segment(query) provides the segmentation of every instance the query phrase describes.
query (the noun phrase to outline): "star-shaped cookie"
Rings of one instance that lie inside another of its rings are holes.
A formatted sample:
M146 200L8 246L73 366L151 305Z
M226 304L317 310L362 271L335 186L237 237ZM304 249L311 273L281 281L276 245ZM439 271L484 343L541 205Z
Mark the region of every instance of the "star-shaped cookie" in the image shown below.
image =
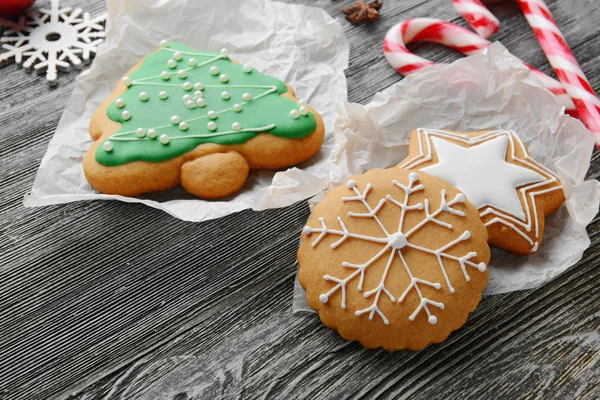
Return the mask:
M412 132L408 157L398 166L407 169L420 170L443 179L463 192L467 197L479 210L481 218L488 230L490 244L513 253L525 255L532 254L539 250L543 232L545 216L554 211L563 203L565 199L560 180L554 173L533 159L523 143L513 131L500 130L466 133L429 129L418 129Z

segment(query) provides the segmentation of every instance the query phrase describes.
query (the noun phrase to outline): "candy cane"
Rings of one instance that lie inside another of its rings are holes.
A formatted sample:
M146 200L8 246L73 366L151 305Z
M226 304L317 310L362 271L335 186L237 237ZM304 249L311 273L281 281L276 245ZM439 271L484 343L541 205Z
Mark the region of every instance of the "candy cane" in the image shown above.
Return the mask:
M517 0L539 43L556 74L574 103L584 124L595 134L597 143L600 148L600 100L587 79L543 0Z
M482 52L486 47L490 46L491 42L464 28L452 23L430 18L418 18L405 21L395 25L388 31L384 40L384 51L387 60L400 74L407 75L435 64L433 62L420 57L414 54L407 49L406 45L411 42L418 41L427 41L442 44L468 56ZM547 89L557 96L570 115L577 116L577 109L561 83L530 66L524 63L538 78Z
M478 0L452 0L452 3L455 9L467 22L475 31L480 36L484 38L488 38L497 32L499 28L499 20Z

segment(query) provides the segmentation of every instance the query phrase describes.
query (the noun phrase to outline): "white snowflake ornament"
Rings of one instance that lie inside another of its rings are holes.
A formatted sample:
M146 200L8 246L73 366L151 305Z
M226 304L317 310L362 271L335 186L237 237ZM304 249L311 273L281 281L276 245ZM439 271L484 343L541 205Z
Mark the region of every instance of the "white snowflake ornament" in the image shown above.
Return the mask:
M325 324L338 330L345 339L361 341L366 347L382 347L393 350L404 348L419 349L429 343L442 341L453 329L460 327L479 299L487 281L487 262L490 256L485 227L479 219L476 208L467 201L465 195L441 180L425 174L395 168L388 170L375 170L347 182L346 187L334 190L314 210L309 222L303 229L304 239L299 252L300 271L299 278L306 290L309 304L318 311Z
M44 8L30 11L16 22L0 18L0 25L6 27L0 38L1 48L7 51L0 53L0 67L12 60L26 69L41 72L45 71L47 81L52 86L57 84L57 70L68 71L73 65L77 70L90 60L91 55L96 53L98 45L104 41L106 14L93 18L87 13L78 8L74 10L60 7L60 0L52 0L49 8Z

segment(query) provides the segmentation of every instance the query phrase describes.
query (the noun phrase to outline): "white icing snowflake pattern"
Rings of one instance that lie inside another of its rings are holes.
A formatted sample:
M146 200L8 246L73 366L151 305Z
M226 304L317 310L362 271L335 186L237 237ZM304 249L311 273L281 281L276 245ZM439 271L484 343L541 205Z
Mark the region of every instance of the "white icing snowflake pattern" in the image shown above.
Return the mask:
M373 298L373 305L355 312L356 316L368 313L370 321L376 313L386 325L390 323L379 307L379 301L383 292L391 302L402 303L409 293L414 290L419 297L420 303L408 319L412 322L422 310L426 312L430 324L437 324L437 318L430 309L431 306L444 310L444 304L425 297L421 289L421 284L439 290L443 284L422 279L414 275L402 252L403 248L411 248L436 257L446 285L451 293L455 291L447 274L444 260L458 261L466 281L471 281L466 267L472 267L483 273L486 268L485 263L475 263L470 260L477 256L477 252L470 252L460 258L446 252L460 242L470 239L471 233L466 229L460 236L437 249L431 249L411 243L410 239L413 234L427 224L433 224L452 230L452 225L436 218L445 212L462 217L466 216L463 212L451 207L466 200L462 192L450 200L446 199L446 190L441 190L441 203L437 210L431 211L428 199L413 205L408 205L411 194L423 190L424 186L418 183L419 178L418 173L413 172L409 174L409 182L406 186L393 179L392 183L406 193L402 202L388 194L373 208L366 200L372 188L370 182L361 193L356 182L352 180L347 183L347 187L354 192L354 196L341 198L343 202L358 202L364 205L366 213L349 212L347 216L355 218L371 218L376 222L382 234L381 238L349 231L342 218L338 216L339 230L328 227L323 217L319 218L320 228L305 226L302 231L307 235L320 234L311 244L314 249L326 235L335 235L341 238L330 246L333 250L351 238L384 245L380 251L364 263L360 264L344 261L341 266L355 270L345 277L325 275L324 279L337 284L326 293L320 295L320 302L327 303L331 294L341 291L341 308L346 309L346 293L348 283L358 277L357 291L362 292L366 270L388 252L390 253L379 283L375 288L364 292L364 298ZM393 261L396 256L400 259L402 265L410 280L409 284L397 298L386 285L386 279ZM389 232L379 218L378 213L386 202L401 208L397 232ZM410 229L405 229L404 224L406 212L414 210L424 212L424 218Z
M45 8L29 11L26 16L21 16L18 22L0 19L0 24L6 28L2 34L0 41L3 49L8 51L0 53L0 65L5 64L12 59L26 69L40 72L45 70L48 83L52 86L57 85L57 70L68 71L72 65L77 69L81 68L84 63L89 62L92 53L96 53L98 45L104 41L104 24L106 20L106 14L93 18L87 13L78 8L74 10L60 7L60 0L52 0L49 9Z

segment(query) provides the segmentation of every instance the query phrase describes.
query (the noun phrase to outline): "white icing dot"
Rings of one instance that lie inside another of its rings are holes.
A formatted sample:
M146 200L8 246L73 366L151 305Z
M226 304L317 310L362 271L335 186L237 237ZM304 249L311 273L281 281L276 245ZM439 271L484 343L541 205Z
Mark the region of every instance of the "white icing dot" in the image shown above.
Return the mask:
M470 231L466 231L460 236L461 240L466 240L470 238L471 236L471 235Z
M441 284L439 283L435 283L434 286L434 288L438 290L441 289Z
M190 82L185 82L182 86L185 91L189 91L192 90L193 86Z
M307 115L309 111L307 107L305 106L301 106L299 109L299 113L304 116L306 116Z
M185 103L185 104L188 109L192 109L196 108L196 103L192 100L190 100Z
M202 82L196 82L194 86L195 89L198 90L203 90L204 88L204 86Z
M227 100L229 100L231 97L229 92L227 91L223 91L221 94L222 99Z
M307 105L307 101L303 99L299 99L298 102L299 107L304 107L302 106L306 107Z
M220 78L220 82L225 83L229 81L228 75L226 74L221 74L219 80Z
M136 133L137 136L141 138L143 138L146 134L146 133L145 129L140 127L141 128L137 128Z
M206 106L207 104L205 100L206 99L200 98L196 100L196 104L198 107L202 107L202 108Z
M214 66L210 67L209 71L211 75L215 76L219 74L219 68L217 66Z
M115 103L118 108L123 108L125 106L125 102L122 98L118 98Z
M326 303L328 300L328 296L324 294L322 294L319 296L319 300L323 303Z
M236 112L241 112L242 110L242 106L239 104L234 104L233 109Z
M166 40L161 40L159 45L161 49L162 48L167 48L169 46L169 42Z
M186 103L191 100L192 100L192 97L188 94L187 94L182 97L182 98L184 102L185 103Z
M188 59L188 64L193 67L197 65L197 60L194 58L192 57Z
M155 129L151 128L152 129L148 129L147 134L148 137L152 139L155 139L157 136L157 131Z
M159 94L159 98L163 100L166 100L169 96L167 92L165 91L161 91Z
M232 124L232 130L237 131L241 130L242 128L241 124L240 124L236 122Z
M243 93L242 98L245 101L250 101L252 98L251 94L246 92L247 93Z
M409 179L414 180L412 181L416 181L418 178L418 173L414 172L411 172L409 175Z
M177 64L177 62L175 60L171 59L169 59L167 63L168 67L172 69L176 68Z
M211 121L209 123L208 121L207 127L209 131L215 131L217 128L217 126L215 122Z
M181 122L178 126L180 130L185 131L188 129L188 124L185 122Z
M124 110L121 115L123 119L127 121L128 120L131 118L131 113L129 111L125 110Z
M123 77L122 80L123 84L127 87L129 87L133 84L132 83L131 79L127 76Z
M165 145L169 143L170 139L168 135L164 134L162 134L159 138L160 142Z
M182 58L182 54L178 51L177 51L173 54L173 58L178 61L180 61Z
M107 152L111 152L113 150L113 146L112 142L108 141L105 141L103 144L103 149Z
M252 67L248 64L244 64L242 68L243 70L243 72L248 73L252 72Z
M223 48L220 50L220 54L224 57L228 57L229 55L229 50L227 48Z
M482 272L485 271L486 267L486 264L482 262L478 264L477 269Z
M416 206L417 210L422 210L424 208L423 203L418 203Z
M300 114L298 110L292 109L294 110L291 110L289 114L292 118L297 119L299 118Z
M166 71L162 71L160 75L161 79L166 81L170 79L170 76L168 72Z
M218 116L216 112L212 110L210 110L207 114L208 118L213 120L217 118L217 116Z
M175 125L179 124L181 122L181 118L179 116L175 115L170 118L171 123Z
M181 69L182 70L179 70L177 74L179 78L184 79L187 77L187 72L185 70Z
M432 325L436 324L438 320L436 316L432 315L428 317L428 321L430 325L431 323Z
M140 92L139 95L139 99L142 101L147 101L149 98L149 96L147 92Z
M305 235L310 235L312 232L312 228L310 226L306 226L302 228L304 229L302 230Z
M352 188L356 187L357 182L353 180L349 180L347 183L347 187L350 188Z
M194 93L194 97L197 98L202 98L203 96L203 92L200 90L196 90Z
M456 195L455 200L458 202L464 202L465 200L466 199L464 194L460 193Z

